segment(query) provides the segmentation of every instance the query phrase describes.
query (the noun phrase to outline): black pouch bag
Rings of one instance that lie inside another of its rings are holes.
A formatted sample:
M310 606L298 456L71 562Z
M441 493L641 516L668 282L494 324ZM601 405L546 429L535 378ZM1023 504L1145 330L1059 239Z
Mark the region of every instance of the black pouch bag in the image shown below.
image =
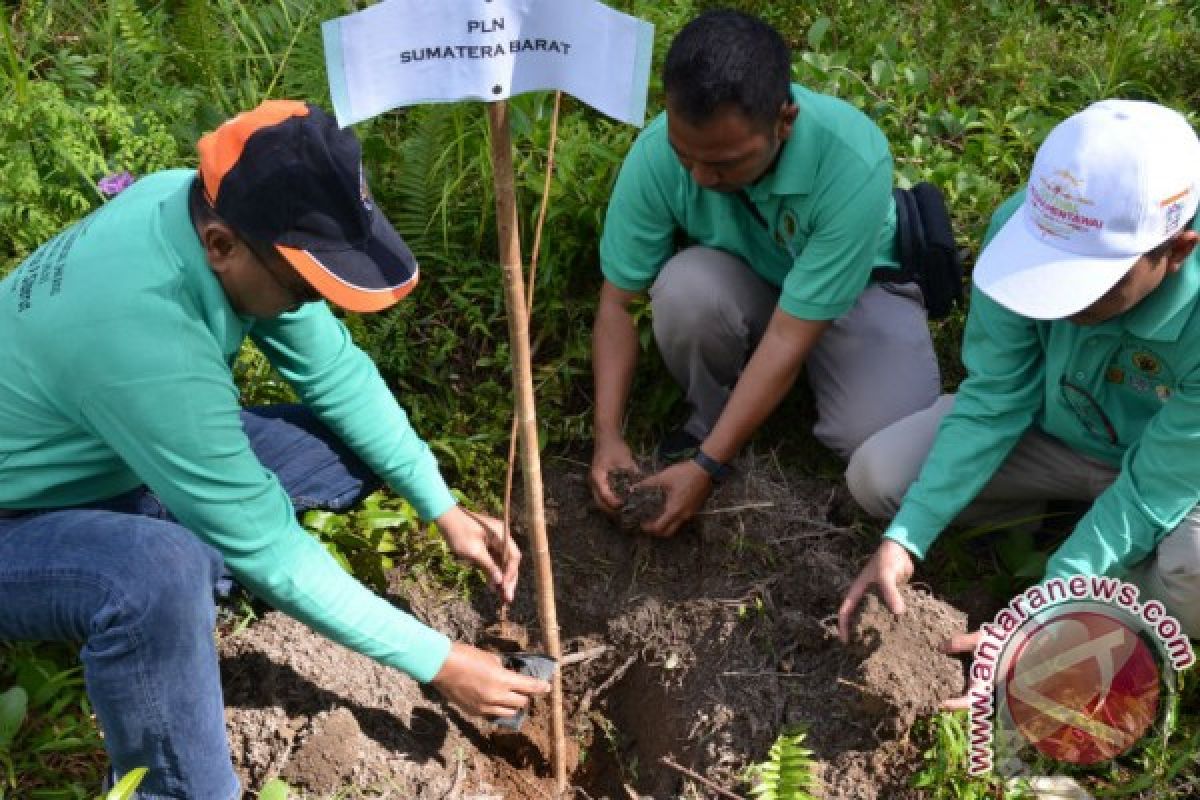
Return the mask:
M897 239L901 271L877 270L874 277L885 281L916 280L922 291L928 315L934 320L948 316L954 305L963 303L963 271L961 258L955 241L950 219L942 194L934 184L922 182L909 189L894 188L897 219Z

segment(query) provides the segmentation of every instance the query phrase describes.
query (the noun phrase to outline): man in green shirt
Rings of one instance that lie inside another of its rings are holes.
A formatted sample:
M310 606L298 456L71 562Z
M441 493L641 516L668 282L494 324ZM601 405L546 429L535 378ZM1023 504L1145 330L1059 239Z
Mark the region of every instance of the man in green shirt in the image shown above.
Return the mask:
M1039 149L1027 187L996 211L974 274L975 285L962 353L969 374L955 396L881 431L865 443L848 466L848 485L865 509L881 516L895 515L880 548L850 588L838 614L842 637L865 590L875 585L894 613L904 609L897 587L911 578L914 557L923 558L941 531L955 519L976 519L1001 507L1063 499L1088 501L1092 506L1047 563L1047 579L1078 574L1120 576L1138 586L1143 598L1160 600L1193 638L1200 635L1200 259L1195 248L1200 235L1194 219L1200 194L1200 140L1181 114L1151 103L1107 99L1057 125Z
M0 284L0 571L0 639L81 641L85 679L116 774L148 766L140 797L227 799L240 796L225 736L220 679L213 637L214 593L231 576L263 599L334 640L432 685L470 713L511 715L549 685L502 668L496 656L447 639L357 583L297 521L296 511L319 506L342 509L383 480L438 526L452 551L478 565L506 601L515 591L519 554L496 520L469 513L453 499L431 454L369 360L320 297L357 312L387 308L409 292L417 280L417 263L366 190L358 141L319 108L292 101L270 101L229 121L199 141L200 168L150 174L40 248ZM230 367L248 335L294 388L306 406L241 411Z
M806 366L817 403L816 437L844 458L875 431L936 401L941 386L920 291L914 283L872 282L874 269L897 269L891 156L884 136L873 122L849 104L790 83L790 54L781 36L762 21L734 11L714 11L692 20L673 41L665 65L666 110L639 136L622 167L608 209L600 251L604 280L594 327L595 445L589 480L598 505L612 511L620 505L606 478L611 469L634 467L621 431L638 349L636 327L628 306L642 292L650 293L657 345L692 409L690 419L659 446L667 460L695 453L643 482L666 490L664 514L644 527L651 534L670 535L698 510L729 461L777 406ZM677 250L680 234L690 246Z

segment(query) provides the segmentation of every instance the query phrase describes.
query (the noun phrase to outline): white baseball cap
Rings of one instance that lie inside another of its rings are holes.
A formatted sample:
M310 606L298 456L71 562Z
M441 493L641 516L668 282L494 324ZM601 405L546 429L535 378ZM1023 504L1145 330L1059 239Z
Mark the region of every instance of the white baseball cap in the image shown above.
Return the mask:
M984 249L972 273L976 285L993 300L1020 315L1038 319L1060 319L1083 311L1110 290L1143 254L1176 235L1195 214L1200 197L1200 140L1185 118L1176 111L1148 102L1112 99L1097 102L1054 127L1037 152L1023 203Z

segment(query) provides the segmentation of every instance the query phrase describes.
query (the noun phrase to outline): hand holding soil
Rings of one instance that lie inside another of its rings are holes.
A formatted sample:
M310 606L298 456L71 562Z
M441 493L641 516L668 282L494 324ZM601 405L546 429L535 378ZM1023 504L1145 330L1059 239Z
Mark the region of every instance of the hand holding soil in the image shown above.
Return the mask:
M687 460L670 466L643 481L635 487L637 491L658 490L664 494L663 511L658 517L642 525L642 531L651 535L667 538L675 535L683 524L692 519L703 506L712 491L712 480L706 471L693 461Z
M636 488L643 476L640 470L624 468L612 470L608 473L608 484L620 502L617 512L620 529L628 533L639 533L643 525L659 517L663 510L665 495L662 489L652 487L646 488Z
M505 669L499 656L461 643L453 643L448 658L431 683L445 698L469 713L489 717L509 717L525 709L531 696L549 693L551 686L548 682Z
M599 508L609 514L619 514L627 493L628 485L624 494L618 491L612 483L613 473L623 473L640 476L640 471L627 444L621 438L603 438L597 437L589 474L589 483L593 499Z
M860 572L847 591L838 613L838 636L844 644L849 642L851 621L866 592L873 587L878 590L887 606L894 614L899 615L905 613L906 605L900 588L907 583L915 570L912 557L903 546L889 539L884 539L877 551Z

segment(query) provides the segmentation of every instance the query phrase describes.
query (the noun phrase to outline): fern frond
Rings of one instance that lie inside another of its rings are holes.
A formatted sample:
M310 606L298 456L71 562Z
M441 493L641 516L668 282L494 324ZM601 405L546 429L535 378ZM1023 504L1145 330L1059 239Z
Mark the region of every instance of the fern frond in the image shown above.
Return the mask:
M152 56L161 52L162 40L156 33L150 21L133 0L110 0L110 11L113 15L119 32L120 40L119 44L122 51L144 57Z
M174 40L182 78L185 82L209 87L216 86L218 79L218 61L215 50L222 42L220 32L210 0L176 0L169 15L171 36Z
M812 751L802 745L807 733L800 727L786 727L780 734L770 749L766 761L748 767L745 778L753 784L749 794L757 800L816 800L811 791L817 787L816 766L812 758Z
M387 198L389 218L419 256L446 263L453 263L466 257L471 241L478 241L481 171L463 155L476 149L483 133L464 119L465 111L459 106L434 105L415 109L409 114L406 134L400 148L397 168L382 176L375 189ZM482 207L487 209L485 196Z

